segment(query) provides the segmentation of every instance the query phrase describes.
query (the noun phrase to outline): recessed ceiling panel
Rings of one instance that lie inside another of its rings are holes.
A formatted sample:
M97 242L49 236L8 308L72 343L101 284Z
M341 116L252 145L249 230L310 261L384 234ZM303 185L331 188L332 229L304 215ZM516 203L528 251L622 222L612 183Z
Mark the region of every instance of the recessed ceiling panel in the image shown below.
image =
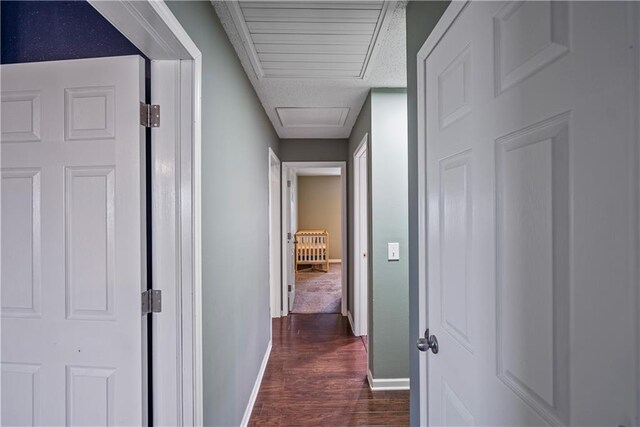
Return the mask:
M277 113L283 128L315 128L338 127L343 127L349 111L349 108L276 108Z
M376 41L387 16L388 2L244 2L229 2L229 9L258 79L271 78L330 78L363 79L367 74L367 69L377 45Z

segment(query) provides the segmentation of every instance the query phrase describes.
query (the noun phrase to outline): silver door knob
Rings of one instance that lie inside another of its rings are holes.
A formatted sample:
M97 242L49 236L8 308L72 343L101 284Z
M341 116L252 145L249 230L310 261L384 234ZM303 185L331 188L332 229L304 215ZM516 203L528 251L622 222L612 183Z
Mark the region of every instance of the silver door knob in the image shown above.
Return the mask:
M429 335L429 329L427 329L423 338L418 339L416 345L419 350L425 352L431 349L433 354L437 354L439 350L439 347L437 339L435 335Z

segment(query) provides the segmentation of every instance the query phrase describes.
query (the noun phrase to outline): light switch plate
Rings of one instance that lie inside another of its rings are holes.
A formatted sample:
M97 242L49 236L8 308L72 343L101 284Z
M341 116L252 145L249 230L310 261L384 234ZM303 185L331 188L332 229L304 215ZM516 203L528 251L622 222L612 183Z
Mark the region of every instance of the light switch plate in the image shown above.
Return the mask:
M389 242L388 245L388 260L391 261L399 261L400 257L399 250L399 243L397 242Z

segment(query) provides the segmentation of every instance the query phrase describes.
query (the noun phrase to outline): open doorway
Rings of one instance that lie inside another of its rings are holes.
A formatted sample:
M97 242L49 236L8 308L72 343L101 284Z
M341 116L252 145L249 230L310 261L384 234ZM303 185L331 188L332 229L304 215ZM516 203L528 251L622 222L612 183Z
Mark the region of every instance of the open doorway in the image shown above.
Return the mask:
M345 315L346 305L346 168L345 162L310 162L308 163L283 163L283 256L283 314L337 313Z

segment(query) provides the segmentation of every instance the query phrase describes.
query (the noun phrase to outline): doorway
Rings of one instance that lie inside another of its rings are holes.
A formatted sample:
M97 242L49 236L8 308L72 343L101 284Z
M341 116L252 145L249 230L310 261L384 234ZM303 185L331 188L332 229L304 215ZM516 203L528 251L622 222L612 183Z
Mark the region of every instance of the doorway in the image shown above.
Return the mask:
M296 163L284 162L282 176L287 178L282 182L283 194L283 301L283 316L292 313L338 313L346 316L346 265L347 261L346 238L346 162L302 162Z
M353 322L354 334L363 337L365 343L368 343L365 338L368 334L368 258L368 176L368 134L365 135L354 154L354 254L355 258L354 269L354 306L355 310Z

